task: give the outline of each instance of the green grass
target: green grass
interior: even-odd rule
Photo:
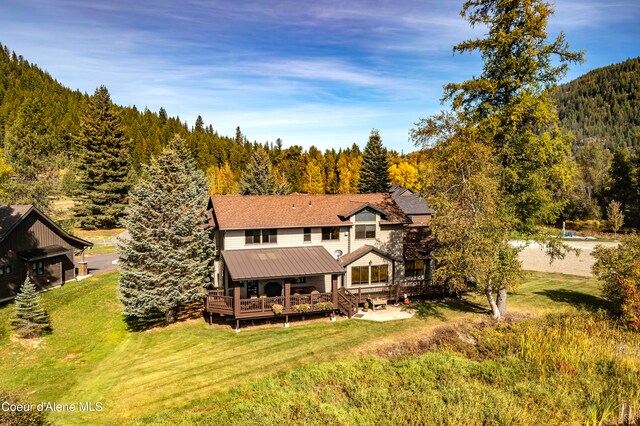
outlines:
[[[444,324],[471,322],[486,318],[486,302],[479,296],[458,300],[420,305],[420,315],[408,320],[380,323],[352,320],[332,323],[325,319],[309,322],[293,322],[288,330],[279,325],[260,327],[245,327],[239,335],[226,326],[209,327],[203,320],[192,320],[164,328],[133,333],[126,330],[116,292],[118,273],[109,273],[66,285],[43,294],[43,301],[53,320],[53,334],[43,338],[38,348],[11,338],[7,326],[12,304],[0,308],[0,363],[5,366],[0,373],[0,386],[10,390],[21,389],[34,401],[50,400],[65,403],[82,401],[103,402],[104,410],[100,413],[64,413],[51,416],[59,424],[121,424],[146,415],[191,405],[251,381],[316,364],[332,365],[336,360],[356,360],[361,354],[374,353],[384,346],[428,335]],[[598,296],[595,280],[561,275],[531,274],[510,301],[510,310],[535,315],[559,311],[574,312],[576,308],[594,310],[607,305]]]
[[[117,251],[116,246],[115,244],[105,243],[101,243],[103,244],[96,244],[89,250],[85,252],[87,257],[88,256],[102,254],[114,253]]]

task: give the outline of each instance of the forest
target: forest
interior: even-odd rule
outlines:
[[[0,45],[0,140],[4,154],[0,169],[0,179],[6,182],[2,193],[5,203],[33,203],[45,210],[51,210],[51,199],[64,195],[79,199],[87,188],[87,179],[94,171],[83,169],[89,151],[94,156],[114,146],[109,141],[91,146],[88,115],[94,100],[101,96],[104,105],[109,105],[114,123],[120,132],[121,151],[116,157],[127,157],[120,175],[124,182],[118,190],[125,195],[151,158],[159,155],[163,147],[177,134],[185,141],[199,168],[206,172],[211,194],[238,194],[243,171],[258,151],[266,152],[275,182],[289,192],[314,193],[358,193],[364,153],[355,142],[351,147],[321,151],[312,145],[307,149],[298,145],[286,146],[284,141],[250,141],[238,125],[234,136],[220,135],[213,124],[206,124],[200,115],[192,126],[161,108],[157,112],[112,104],[106,88],[98,88],[93,96],[66,88],[46,72],[5,46]],[[605,220],[607,207],[614,199],[622,204],[626,226],[640,226],[640,159],[636,151],[640,126],[640,57],[623,63],[593,71],[559,88],[556,95],[561,124],[575,137],[573,147],[574,165],[571,189],[560,195],[566,204],[560,220]],[[405,155],[386,149],[390,182],[418,191],[428,182],[431,168],[425,155],[419,149]],[[362,134],[361,145],[374,135],[380,140],[382,136],[374,129],[370,135]],[[88,226],[81,218],[92,212],[76,212],[76,219]]]

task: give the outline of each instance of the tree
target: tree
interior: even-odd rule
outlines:
[[[607,218],[613,231],[614,231],[614,237],[617,233],[617,232],[622,226],[624,222],[624,215],[622,212],[622,207],[621,203],[616,201],[612,200],[607,207]]]
[[[228,162],[225,162],[222,167],[216,166],[211,166],[207,171],[207,176],[209,183],[209,194],[232,194],[236,193],[237,183],[236,175],[232,171]]]
[[[271,162],[267,154],[261,147],[254,152],[251,162],[245,170],[242,175],[239,186],[239,193],[242,195],[272,195],[276,193],[279,187],[278,187],[275,175],[272,170]]]
[[[396,184],[409,189],[414,192],[420,191],[421,187],[419,176],[418,168],[406,161],[400,161],[399,163],[391,165],[389,169],[389,175],[391,184]]]
[[[484,64],[482,75],[463,82],[446,84],[443,101],[451,101],[453,114],[444,114],[420,120],[410,134],[414,141],[425,146],[455,139],[474,147],[473,152],[481,152],[475,141],[486,146],[496,159],[498,190],[493,192],[500,198],[497,206],[488,205],[485,211],[500,211],[499,215],[486,215],[473,220],[479,220],[477,227],[488,231],[487,240],[478,237],[471,247],[485,247],[477,251],[480,261],[490,256],[497,270],[482,268],[479,273],[485,273],[484,282],[499,289],[497,307],[501,315],[505,313],[509,280],[515,278],[517,258],[507,244],[506,234],[498,228],[494,231],[493,226],[508,224],[525,234],[537,235],[536,225],[556,220],[567,202],[560,196],[569,189],[573,168],[570,153],[570,138],[557,127],[557,116],[551,98],[552,91],[567,70],[568,62],[582,61],[582,53],[571,53],[562,33],[552,42],[547,41],[547,19],[553,13],[552,5],[541,0],[470,0],[465,2],[461,14],[473,27],[479,25],[489,29],[485,37],[462,42],[453,48],[456,53],[480,51]],[[447,203],[476,211],[479,207],[476,202],[457,203],[457,199],[474,196],[473,190],[459,194],[454,190],[440,195],[446,199],[438,203],[447,210]],[[441,186],[441,178],[437,172],[430,176],[431,185]],[[461,257],[469,251],[464,246],[457,246]],[[556,253],[557,244],[549,244],[547,252]],[[492,188],[481,186],[479,195]],[[493,217],[501,218],[498,223],[489,221]],[[461,180],[461,189],[469,185]],[[439,217],[443,212],[436,206]],[[449,238],[444,232],[440,238]]]
[[[634,236],[626,240],[616,247],[610,247],[598,246],[593,253],[596,261],[592,269],[594,274],[601,282],[601,289],[604,297],[609,300],[625,322],[632,328],[640,331],[640,237]]]
[[[49,316],[41,304],[40,298],[35,285],[30,276],[27,277],[15,299],[14,304],[14,316],[10,319],[10,323],[18,336],[24,338],[30,338],[42,336],[43,334],[51,331],[51,326]]]
[[[453,123],[455,117],[448,115],[442,118],[455,127],[455,132],[445,139],[438,140],[434,147],[428,149],[427,153],[430,157],[431,170],[438,179],[430,179],[423,191],[429,203],[438,213],[433,218],[430,225],[438,244],[434,256],[438,266],[433,276],[434,283],[459,291],[465,290],[470,283],[484,293],[491,308],[494,318],[498,320],[506,314],[507,290],[516,286],[520,277],[520,265],[516,250],[509,245],[509,231],[513,221],[500,189],[499,166],[495,161],[492,148],[478,141],[477,129],[467,128]]]
[[[80,222],[80,226],[87,229],[114,227],[123,215],[130,183],[129,175],[130,165],[127,140],[123,132],[120,115],[112,103],[107,88],[102,86],[95,91],[81,124],[81,131],[77,141],[78,160],[76,169],[78,185],[77,206],[75,213]]]
[[[303,186],[303,192],[311,194],[325,194],[325,187],[321,168],[313,161],[309,161],[306,168],[305,173],[305,183]]]
[[[32,204],[45,211],[49,211],[50,205],[48,196],[53,186],[53,173],[51,149],[51,138],[42,107],[42,101],[37,98],[28,98],[21,106],[16,120],[8,131],[5,146],[5,155],[14,173],[15,179],[8,182],[6,202],[12,204]]]
[[[183,140],[176,136],[165,148],[144,170],[146,177],[140,180],[131,193],[123,224],[129,233],[129,238],[119,243],[120,271],[119,288],[126,318],[133,324],[163,317],[166,323],[174,322],[180,309],[189,303],[203,300],[202,287],[208,285],[213,273],[212,264],[214,244],[205,226],[206,220],[207,183],[203,172],[198,170]]]
[[[551,43],[547,39],[547,22],[554,6],[541,0],[470,0],[465,2],[461,14],[472,26],[485,26],[489,29],[486,37],[465,41],[455,46],[453,51],[459,53],[479,51],[484,63],[482,74],[467,81],[445,85],[444,101],[452,101],[453,109],[463,114],[470,125],[478,126],[487,137],[482,139],[494,148],[501,167],[501,185],[509,199],[515,215],[517,228],[521,231],[533,233],[536,224],[555,221],[567,202],[556,195],[568,189],[571,179],[570,139],[557,126],[557,115],[551,96],[554,88],[567,71],[568,63],[583,61],[583,52],[570,52],[562,31]]]
[[[387,150],[383,147],[379,132],[374,128],[371,133],[363,154],[363,159],[360,171],[360,176],[358,188],[360,193],[378,193],[387,192],[389,187],[389,164],[387,156]]]

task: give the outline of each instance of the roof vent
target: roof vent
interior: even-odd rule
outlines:
[[[312,207],[312,204],[311,199],[308,204],[308,207]]]
[[[292,204],[292,209],[295,209],[296,208],[295,204]]]

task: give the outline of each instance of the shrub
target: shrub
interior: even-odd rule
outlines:
[[[334,307],[332,302],[328,301],[324,302],[318,302],[314,304],[314,307],[318,310],[332,310]]]
[[[296,305],[292,305],[291,310],[294,312],[298,312],[303,313],[308,312],[312,309],[311,308],[310,304],[300,304]]]
[[[609,248],[598,246],[592,255],[597,259],[593,267],[593,272],[601,282],[603,296],[612,302],[623,320],[636,330],[640,330],[640,237],[635,236],[628,239],[617,247]]]
[[[47,332],[51,331],[50,321],[47,313],[40,303],[40,297],[34,284],[30,277],[27,277],[15,299],[14,312],[14,316],[10,319],[10,323],[18,336],[24,338],[38,337]]]
[[[37,426],[49,424],[45,419],[45,413],[42,411],[38,411],[34,403],[32,408],[31,405],[15,394],[0,389],[0,403],[8,403],[4,405],[9,407],[13,404],[21,404],[33,409],[22,411],[0,409],[0,425],[17,426]]]
[[[271,308],[274,313],[274,314],[278,315],[282,314],[283,310],[284,310],[284,306],[280,304],[273,304],[271,307]]]

